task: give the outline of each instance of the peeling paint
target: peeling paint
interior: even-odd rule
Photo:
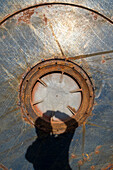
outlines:
[[[95,170],[95,166],[93,164],[90,168],[91,170]]]
[[[105,167],[106,168],[101,168],[101,170],[113,170],[113,164],[110,163],[110,164]]]
[[[98,16],[98,15],[93,12],[91,13],[92,15],[94,20],[97,20]]]
[[[104,64],[106,62],[105,57],[106,56],[102,56],[102,58],[101,63]]]
[[[103,146],[100,145],[98,146],[97,146],[95,150],[95,154],[99,154],[100,152],[100,148]]]
[[[26,9],[24,12],[16,13],[16,17],[9,15],[5,17],[11,19],[6,19],[4,24],[0,26],[2,34],[1,39],[1,62],[3,62],[3,68],[1,69],[4,76],[4,81],[1,80],[1,87],[2,97],[0,101],[2,110],[1,115],[1,125],[2,133],[0,133],[0,139],[2,139],[1,152],[1,161],[5,165],[10,164],[10,167],[16,167],[22,169],[32,169],[32,165],[26,161],[24,155],[26,151],[26,146],[31,145],[33,141],[33,137],[36,135],[33,128],[28,124],[29,120],[25,120],[27,119],[24,114],[22,119],[17,107],[17,103],[18,98],[17,91],[22,74],[26,71],[28,66],[32,66],[44,57],[45,59],[56,56],[58,57],[65,54],[65,58],[75,60],[78,64],[82,58],[86,59],[81,61],[81,65],[89,75],[89,71],[95,82],[95,86],[97,87],[95,103],[98,103],[94,108],[93,115],[95,116],[90,117],[91,120],[87,122],[83,129],[79,128],[75,133],[73,142],[71,147],[72,151],[70,155],[70,164],[73,170],[77,169],[77,162],[80,169],[88,169],[95,170],[93,169],[109,170],[113,169],[111,162],[113,157],[111,156],[112,152],[112,119],[112,101],[113,83],[112,79],[113,75],[112,64],[113,60],[112,59],[112,32],[111,27],[112,22],[104,22],[94,13],[79,9],[80,8],[75,9],[56,6],[47,5],[46,7],[37,8],[36,12],[30,9]],[[5,0],[1,4],[1,8],[4,12],[1,17],[4,17],[8,13],[12,14],[14,12],[34,4],[32,0],[28,2],[13,0],[11,0],[8,5]],[[82,2],[77,1],[73,3],[79,4],[79,3],[103,13],[107,16],[112,19],[109,8],[111,2],[106,0],[104,2],[95,0],[91,4],[90,0]],[[32,25],[32,21],[33,17],[39,18],[35,14],[41,15],[41,23],[39,28],[39,23]],[[13,27],[13,21],[18,21],[18,24]],[[18,67],[13,68],[13,63],[18,64]],[[19,64],[17,58],[20,58],[21,62]],[[59,26],[62,26],[58,34]],[[21,33],[26,37],[22,38]],[[10,64],[8,65],[9,57],[10,59]],[[12,2],[14,2],[12,6],[10,7]],[[18,7],[16,3],[20,4]],[[52,27],[50,30],[50,23]],[[103,146],[101,153],[101,146]],[[18,72],[17,76],[14,75]],[[16,106],[13,106],[14,102]],[[59,21],[61,24],[58,25]],[[10,31],[9,27],[12,28]]]
[[[72,159],[74,159],[78,157],[76,155],[72,153],[71,156]]]
[[[44,16],[45,25],[47,25],[47,18],[44,13],[43,17]]]
[[[18,24],[20,22],[24,22],[28,24],[30,23],[31,16],[34,14],[34,9],[29,9],[23,12],[22,13],[22,17],[21,15],[18,19]]]

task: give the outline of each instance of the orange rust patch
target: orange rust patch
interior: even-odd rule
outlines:
[[[8,169],[8,168],[4,166],[4,165],[0,163],[0,169],[7,170],[8,170]],[[11,169],[9,169],[9,170],[13,170]]]
[[[47,24],[47,18],[44,13],[43,17],[44,15],[44,19],[46,26]]]
[[[94,18],[94,20],[97,20],[97,15],[95,13]]]
[[[96,20],[97,20],[98,16],[98,15],[93,12],[91,14],[93,15],[93,19]]]
[[[97,146],[95,150],[95,154],[99,154],[100,153],[99,149],[103,146],[100,145],[98,146]]]
[[[84,162],[81,160],[79,160],[78,163],[79,166],[82,166]]]
[[[102,56],[103,60],[105,57],[106,56]]]
[[[101,62],[102,64],[106,62],[105,57],[106,56],[102,56],[102,61]]]
[[[4,34],[2,37],[2,39],[5,39],[6,38]]]
[[[83,157],[83,160],[86,162],[88,159],[85,157]]]
[[[73,159],[78,157],[74,154],[71,154],[71,158],[73,158]]]
[[[24,22],[28,24],[30,23],[30,19],[31,17],[34,13],[34,9],[29,9],[23,12],[23,16],[19,17],[18,19],[18,23],[23,21]]]
[[[100,169],[102,170],[113,170],[113,164],[109,164],[107,167],[103,168]]]
[[[53,5],[48,5],[48,8],[51,8],[52,6]]]
[[[95,166],[93,164],[90,168],[91,170],[95,170]]]
[[[101,62],[102,64],[106,62],[107,61],[103,60]]]

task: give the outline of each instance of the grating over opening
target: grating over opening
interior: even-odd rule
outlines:
[[[39,117],[45,121],[42,122],[46,122],[45,125],[39,127],[48,132],[47,123],[51,123],[53,126],[53,132],[56,133],[60,133],[65,130],[65,122],[69,122],[69,130],[73,129],[73,119],[75,119],[79,126],[90,114],[92,109],[94,96],[92,84],[88,76],[83,69],[76,64],[70,61],[66,61],[65,59],[59,59],[49,59],[39,63],[30,70],[26,75],[22,82],[21,87],[20,94],[21,106],[23,113],[26,117],[30,123],[35,124],[36,119]]]

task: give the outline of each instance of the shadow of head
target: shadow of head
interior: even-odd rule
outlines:
[[[57,119],[59,119],[59,121],[64,123],[66,125],[66,129],[64,133],[71,132],[69,133],[73,133],[78,126],[78,125],[77,121],[73,118],[69,116],[65,113],[58,111],[54,111],[48,110],[48,111],[44,113],[42,117],[37,118],[35,122],[35,127],[37,135],[40,139],[40,137],[45,137],[51,134],[53,134],[53,130],[51,120],[53,117]]]
[[[29,146],[25,155],[26,159],[33,164],[34,169],[36,170],[40,169],[41,170],[65,170],[71,170],[71,168],[69,164],[69,147],[74,133],[76,128],[78,127],[78,124],[75,119],[70,117],[66,114],[62,112],[56,111],[55,112],[51,111],[48,111],[43,114],[43,117],[39,117],[35,122],[35,126],[37,135],[38,136],[36,140],[33,142],[31,146]],[[53,130],[51,120],[52,118],[57,119],[65,124],[66,130],[58,135],[53,134]]]

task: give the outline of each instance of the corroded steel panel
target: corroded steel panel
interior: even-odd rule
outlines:
[[[88,169],[103,170],[113,169],[113,156],[112,152],[113,148],[113,81],[113,27],[112,20],[113,2],[110,0],[91,1],[91,0],[82,1],[76,0],[72,2],[68,0],[68,3],[76,4],[76,7],[64,4],[47,4],[42,6],[38,6],[39,2],[30,0],[19,1],[15,0],[7,1],[5,0],[0,3],[0,16],[2,23],[0,26],[0,49],[1,77],[0,82],[1,86],[0,109],[0,145],[0,162],[4,165],[0,165],[3,170],[4,166],[10,168],[19,170],[38,168],[38,161],[40,161],[40,167],[42,167],[41,160],[43,160],[51,166],[51,169],[59,169],[59,166],[65,169],[80,170]],[[47,139],[42,145],[41,140],[45,135],[23,120],[19,100],[20,87],[21,81],[29,70],[42,59],[52,58],[53,57],[63,57],[75,62],[87,72],[93,84],[95,91],[95,105],[93,109],[92,114],[80,127],[75,126],[76,130],[72,133],[55,136],[50,136],[46,135]],[[56,162],[52,165],[53,160],[49,158],[53,153],[54,155],[53,159],[57,157],[60,164]],[[12,13],[14,15],[8,18]],[[41,161],[37,155],[40,155]],[[93,10],[87,10],[86,8],[91,9]],[[59,139],[58,143],[55,141]],[[3,22],[6,17],[7,19]]]

